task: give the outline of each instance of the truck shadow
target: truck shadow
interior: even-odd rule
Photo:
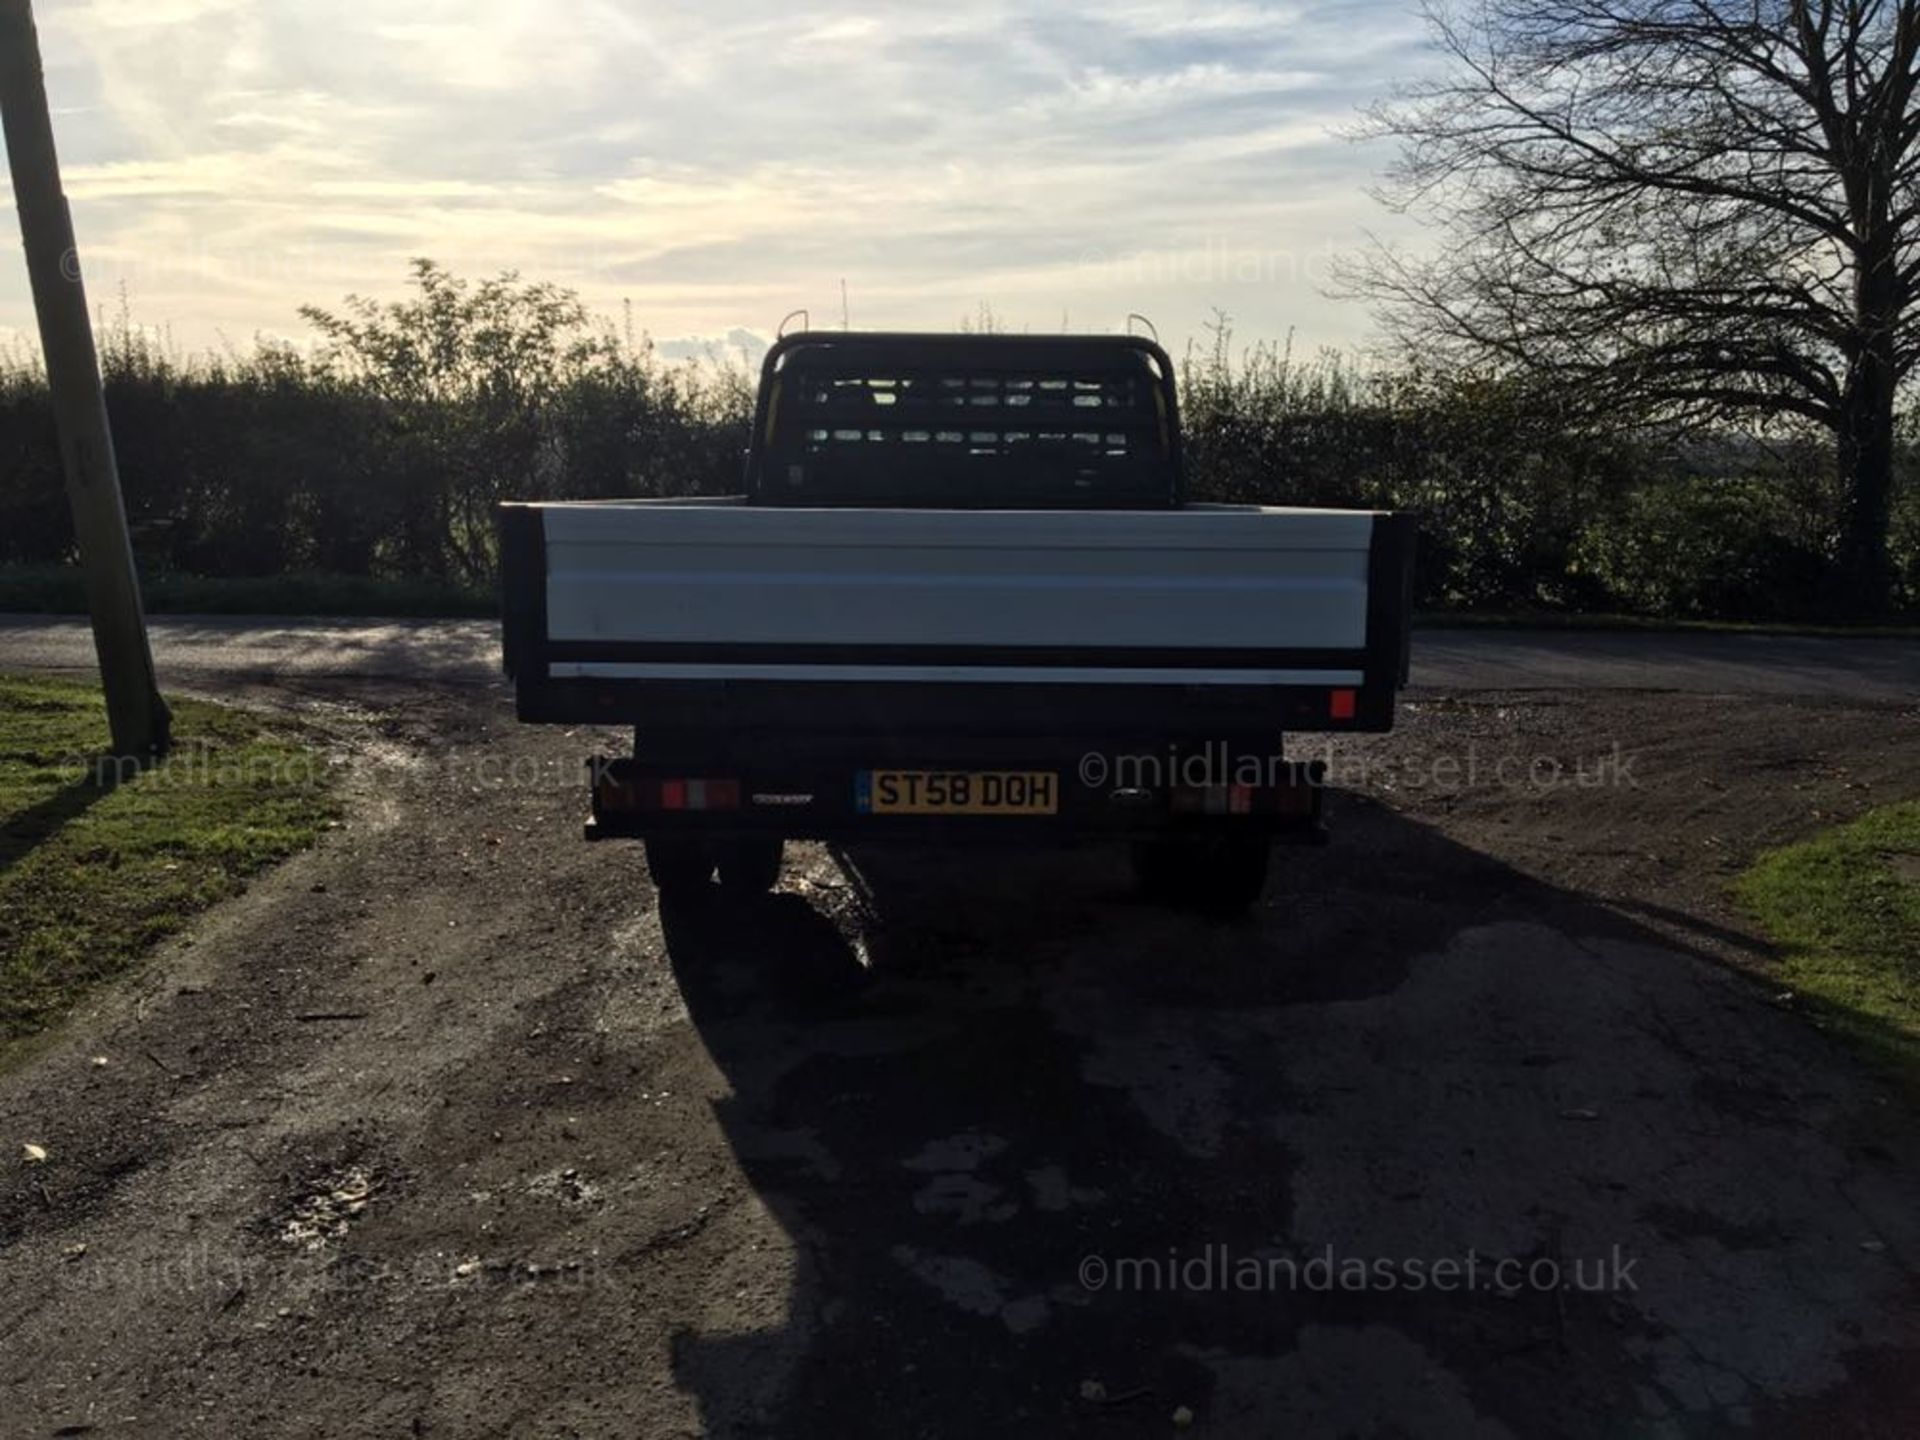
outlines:
[[[1872,1089],[1822,1038],[1710,965],[1590,898],[1537,881],[1384,808],[1349,802],[1332,848],[1280,853],[1266,905],[1248,921],[1215,925],[1135,901],[1116,856],[849,853],[843,879],[742,909],[695,904],[662,915],[669,953],[694,1024],[733,1089],[718,1117],[746,1178],[789,1238],[793,1279],[784,1324],[735,1336],[679,1331],[673,1369],[714,1435],[1157,1435],[1186,1406],[1211,1434],[1465,1432],[1494,1419],[1520,1433],[1609,1434],[1659,1415],[1718,1424],[1720,1402],[1766,1418],[1765,1393],[1688,1388],[1708,1375],[1802,1373],[1833,1358],[1748,1323],[1777,1310],[1809,1338],[1867,1321],[1871,1277],[1843,1275],[1813,1301],[1793,1278],[1821,1224],[1800,1210],[1818,1180],[1770,1183],[1757,1177],[1859,1163],[1838,1141],[1808,1160],[1814,1127],[1871,1112]],[[1717,1234],[1735,1259],[1715,1274],[1674,1263],[1641,1295],[1478,1290],[1446,1294],[1273,1280],[1275,1259],[1424,1260],[1479,1255],[1560,1260],[1611,1244],[1656,1263]],[[1904,1142],[1874,1161],[1909,1186],[1920,1167]],[[1267,1279],[1235,1290],[1226,1268],[1253,1258]]]

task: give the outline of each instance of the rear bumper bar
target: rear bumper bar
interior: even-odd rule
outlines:
[[[610,759],[591,762],[591,809],[585,837],[592,840],[677,835],[711,837],[759,836],[853,842],[878,839],[942,843],[1069,843],[1080,841],[1151,839],[1189,833],[1235,833],[1303,844],[1324,840],[1325,767],[1319,762],[1297,763],[1275,758],[1257,762],[1261,784],[1244,788],[1237,801],[1229,798],[1235,787],[1210,781],[1255,778],[1255,772],[1235,764],[1216,775],[1188,771],[1201,785],[1187,787],[1178,798],[1173,784],[1116,784],[1109,774],[1096,785],[1054,759],[1011,766],[999,759],[986,768],[1043,770],[1058,778],[1057,812],[941,815],[864,813],[859,803],[861,766],[847,763],[728,765],[723,761]],[[699,789],[714,792],[722,780],[731,803],[724,809],[661,808],[657,801],[639,798],[659,791],[661,781],[678,782],[681,797],[694,788],[684,783],[690,773],[711,776]],[[985,761],[943,759],[941,763],[913,762],[915,768],[948,772],[969,769]],[[1122,776],[1128,783],[1150,777]]]
[[[582,827],[586,841],[636,840],[679,835],[714,840],[758,837],[855,844],[883,841],[909,845],[1062,847],[1171,838],[1186,834],[1216,837],[1224,833],[1260,837],[1273,844],[1318,845],[1328,844],[1329,832],[1321,820],[1277,824],[1239,821],[1084,828],[1026,819],[982,820],[940,819],[932,817],[871,817],[854,824],[793,826],[760,822],[754,817],[709,817],[702,823],[645,823],[630,819],[624,821],[590,814]]]

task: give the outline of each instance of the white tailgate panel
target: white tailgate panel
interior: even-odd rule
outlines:
[[[1209,505],[1170,512],[950,511],[752,508],[722,503],[618,502],[545,507],[548,637],[556,642],[886,646],[1361,649],[1365,644],[1371,514]]]

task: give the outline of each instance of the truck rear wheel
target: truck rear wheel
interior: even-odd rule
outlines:
[[[1222,917],[1240,915],[1257,903],[1266,886],[1271,846],[1265,837],[1191,836],[1137,842],[1133,850],[1133,866],[1137,881],[1146,895],[1180,907]]]
[[[715,868],[714,855],[702,841],[687,837],[656,837],[644,841],[647,870],[656,890],[662,898],[683,899],[694,896],[704,889]]]
[[[777,837],[752,837],[725,841],[718,847],[717,866],[722,889],[744,895],[763,894],[773,889],[780,876],[784,855],[784,839]]]

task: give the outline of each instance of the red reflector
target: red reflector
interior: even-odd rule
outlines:
[[[1356,692],[1350,689],[1339,689],[1331,692],[1330,703],[1331,718],[1338,720],[1350,720],[1355,718],[1357,702]]]
[[[643,780],[636,786],[619,787],[632,793],[631,803],[639,808],[692,812],[739,809],[741,801],[741,783],[733,779],[712,780],[697,778],[678,778],[662,780]]]
[[[1251,814],[1254,790],[1252,786],[1236,784],[1230,788],[1230,812],[1234,814]]]

